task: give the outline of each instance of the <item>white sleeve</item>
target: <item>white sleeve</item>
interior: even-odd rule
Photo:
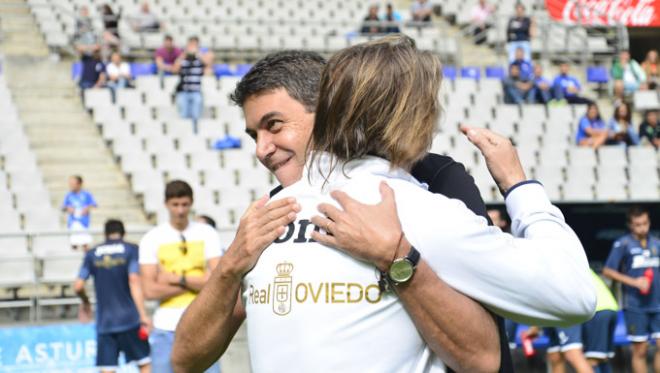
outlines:
[[[139,244],[139,264],[158,264],[157,252],[158,248],[158,244],[154,240],[154,234],[152,234],[152,231],[149,231],[141,240]]]
[[[208,234],[205,235],[204,249],[205,251],[205,259],[210,259],[219,257],[223,255],[223,250],[220,242],[219,233],[214,229],[208,226]]]
[[[130,65],[129,64],[124,62],[120,66],[120,71],[122,75],[130,75],[131,73],[130,69]]]
[[[405,194],[417,194],[412,202],[410,197],[397,195],[397,204],[404,231],[408,239],[421,253],[422,257],[444,281],[457,290],[478,301],[500,315],[517,322],[545,326],[563,326],[587,321],[594,314],[596,303],[596,294],[589,270],[587,259],[580,241],[564,220],[560,211],[550,203],[541,184],[534,183],[519,186],[507,196],[506,204],[513,222],[512,227],[514,236],[503,233],[497,228],[487,226],[485,219],[475,215],[460,201],[426,193],[400,193]]]
[[[118,75],[118,71],[117,67],[113,64],[108,64],[106,67],[106,73],[110,76],[114,76]]]

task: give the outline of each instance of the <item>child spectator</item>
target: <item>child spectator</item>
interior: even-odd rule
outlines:
[[[608,124],[609,138],[606,145],[639,145],[639,137],[635,130],[631,120],[631,113],[628,104],[624,103],[619,104],[615,109],[614,113]]]
[[[650,89],[656,89],[660,84],[660,72],[658,68],[658,51],[654,49],[653,50],[649,50],[644,61],[643,61],[641,66],[643,71],[646,75],[648,87]]]
[[[600,115],[598,107],[595,103],[589,103],[586,114],[580,119],[576,136],[576,144],[585,147],[590,147],[595,149],[605,144],[608,138],[608,130]]]
[[[90,211],[92,207],[97,207],[97,203],[91,193],[82,189],[83,181],[82,177],[78,175],[74,175],[69,178],[69,187],[70,191],[66,195],[62,205],[62,210],[67,213],[67,228],[74,233],[71,236],[71,244],[74,249],[80,246],[86,250],[92,239],[88,232],[90,225]]]
[[[655,147],[658,148],[660,147],[660,130],[659,115],[657,110],[650,110],[645,113],[644,117],[644,121],[640,124],[639,134],[642,140],[647,141]]]
[[[576,77],[569,75],[570,67],[568,63],[564,61],[560,65],[560,74],[555,79],[553,83],[554,97],[555,99],[560,100],[564,99],[571,104],[589,104],[593,102],[591,100],[580,96],[581,86],[579,81]]]
[[[621,51],[617,60],[615,60],[611,69],[611,75],[614,81],[614,88],[615,96],[620,96],[622,92],[624,96],[633,94],[635,91],[646,88],[646,74],[639,64],[633,58],[632,60],[628,51]]]

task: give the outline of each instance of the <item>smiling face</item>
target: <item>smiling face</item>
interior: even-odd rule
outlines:
[[[256,155],[262,164],[271,171],[282,185],[286,187],[298,181],[301,177],[306,158],[306,149],[314,124],[314,113],[308,112],[302,104],[290,96],[285,89],[281,88],[248,97],[245,101],[243,107],[246,123],[246,131],[256,142]]]

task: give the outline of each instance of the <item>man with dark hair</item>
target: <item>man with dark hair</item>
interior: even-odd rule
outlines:
[[[272,54],[257,62],[236,87],[232,100],[243,109],[246,120],[246,131],[256,142],[256,156],[276,177],[283,186],[292,185],[301,178],[306,159],[306,150],[314,123],[315,106],[318,98],[319,80],[326,61],[313,52],[284,51]],[[172,359],[177,370],[182,372],[203,368],[222,354],[246,315],[239,297],[234,314],[228,318],[219,317],[217,311],[229,297],[219,285],[225,273],[217,271],[214,278],[190,307],[179,327]],[[268,204],[265,197],[251,205],[243,216],[234,240],[227,250],[262,250],[285,232],[284,227],[293,221],[300,207],[293,199],[281,199]],[[430,154],[413,168],[412,173],[417,179],[428,184],[429,191],[460,199],[475,213],[487,219],[486,209],[472,178],[467,174],[463,166],[449,157]],[[427,341],[449,346],[446,354],[455,360],[467,359],[466,352],[483,342],[481,335],[472,335],[458,320],[465,316],[458,311],[451,323],[443,325],[433,325],[445,333],[445,342]],[[501,371],[511,371],[512,367],[502,320],[498,318]],[[489,316],[482,319],[472,319],[468,322],[482,332],[496,332],[496,325]],[[495,164],[507,150],[499,150],[486,160]],[[277,187],[270,195],[277,193],[282,187]],[[473,302],[464,296],[460,301]],[[443,300],[443,295],[438,295],[437,300]],[[423,320],[429,324],[436,320]],[[418,329],[425,330],[421,322]]]
[[[139,255],[140,269],[145,296],[149,299],[158,300],[160,304],[153,316],[154,329],[151,336],[152,360],[155,372],[172,372],[170,357],[176,327],[183,313],[209,279],[211,272],[217,265],[222,254],[218,233],[210,226],[190,220],[189,216],[193,201],[193,191],[189,184],[179,179],[167,183],[165,190],[165,205],[169,213],[169,222],[161,224],[149,231],[141,240]],[[216,359],[215,363],[207,372],[219,373],[219,366]]]
[[[173,39],[171,35],[165,35],[163,45],[156,50],[154,56],[158,71],[160,74],[171,75],[174,73],[174,65],[179,56],[182,54],[182,50],[174,45]]]
[[[147,337],[143,332],[152,324],[144,308],[144,300],[139,280],[138,249],[136,245],[123,241],[125,230],[122,221],[111,219],[105,223],[105,242],[87,252],[74,287],[76,294],[81,298],[80,319],[84,322],[90,321],[92,313],[91,304],[85,290],[84,283],[90,276],[94,277],[97,310],[96,315],[97,343],[97,353],[96,364],[102,372],[117,371],[119,354],[123,351],[127,362],[136,362],[142,373],[150,372],[150,351]]]
[[[97,204],[92,194],[86,190],[82,189],[83,183],[83,178],[79,175],[74,175],[69,177],[68,183],[70,191],[65,196],[62,206],[62,210],[67,213],[67,228],[72,231],[71,240],[71,244],[74,249],[81,247],[86,250],[92,239],[88,232],[90,225],[90,212],[92,207],[97,207]]]
[[[628,334],[628,338],[632,343],[632,367],[633,373],[647,372],[647,365],[646,361],[649,337],[655,339],[656,343],[660,343],[660,274],[658,270],[660,263],[660,240],[649,234],[650,228],[650,220],[648,211],[639,207],[633,207],[628,211],[627,220],[630,233],[615,241],[603,270],[603,275],[621,283],[623,290],[623,308]],[[656,373],[660,372],[660,348],[655,352],[654,369]]]
[[[201,87],[202,82],[202,78],[208,65],[199,47],[199,39],[194,36],[189,38],[184,53],[181,53],[176,60],[172,69],[172,73],[178,73],[180,77],[180,81],[177,86],[176,91],[176,102],[179,114],[183,118],[192,120],[195,131],[197,122],[201,117],[203,109],[203,99]]]

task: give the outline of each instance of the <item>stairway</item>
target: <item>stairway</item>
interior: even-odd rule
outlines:
[[[139,202],[133,194],[125,176],[118,167],[89,115],[83,107],[78,89],[70,76],[71,61],[58,61],[57,56],[51,57],[25,2],[16,0],[0,2],[0,17],[2,25],[3,42],[0,48],[4,56],[7,81],[43,176],[55,207],[60,205],[67,190],[67,177],[74,174],[82,175],[84,182],[84,187],[93,193],[100,207],[92,213],[92,226],[101,226],[107,218],[121,218],[127,225],[142,226],[147,224],[147,220]]]

